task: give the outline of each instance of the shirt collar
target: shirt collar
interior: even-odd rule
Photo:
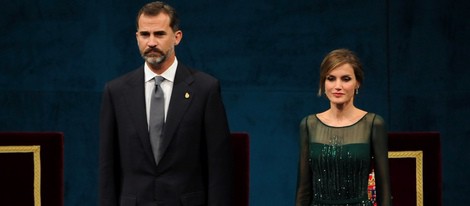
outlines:
[[[174,61],[167,70],[160,75],[161,76],[162,76],[168,81],[173,82],[175,77],[176,71],[176,70],[178,63],[176,56]],[[148,67],[147,63],[144,63],[144,78],[145,82],[147,82],[151,80],[156,76],[160,76],[155,73]]]

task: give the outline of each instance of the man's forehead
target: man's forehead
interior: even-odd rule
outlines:
[[[162,13],[160,14],[155,16],[141,15],[138,22],[139,27],[139,31],[145,31],[143,30],[150,31],[164,31],[172,28],[169,27],[170,21],[168,16]]]

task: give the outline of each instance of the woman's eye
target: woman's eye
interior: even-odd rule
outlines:
[[[330,76],[328,76],[327,79],[329,81],[334,81],[336,79],[334,77]]]
[[[346,82],[351,80],[351,77],[343,77],[343,81],[347,81]]]

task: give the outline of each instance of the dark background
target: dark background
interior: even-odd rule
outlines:
[[[470,123],[469,53],[470,43],[470,0],[390,0],[386,1],[364,0],[353,1],[339,0],[298,0],[294,1],[262,0],[229,2],[212,0],[190,1],[169,1],[180,12],[184,37],[177,49],[177,55],[180,62],[212,74],[221,80],[223,95],[232,131],[247,131],[251,137],[251,180],[250,203],[255,206],[262,205],[280,206],[293,205],[297,179],[298,125],[303,116],[328,109],[327,99],[316,96],[319,65],[324,55],[334,49],[343,47],[356,51],[364,64],[366,77],[356,99],[356,107],[383,115],[391,131],[437,131],[441,133],[443,168],[443,205],[459,205],[470,202],[468,178]],[[63,131],[65,136],[65,205],[97,205],[98,161],[98,121],[101,93],[105,82],[142,65],[135,38],[135,14],[146,1],[103,0],[97,1],[69,0],[13,0],[0,5],[0,131]]]

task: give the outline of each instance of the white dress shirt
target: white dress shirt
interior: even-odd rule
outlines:
[[[166,121],[167,112],[169,105],[175,77],[178,62],[175,56],[175,60],[173,63],[165,72],[160,75],[158,75],[151,70],[145,62],[144,65],[144,71],[145,91],[146,109],[147,119],[147,123],[149,123],[150,113],[151,96],[153,91],[155,87],[155,82],[153,78],[156,76],[161,76],[165,78],[165,79],[161,84],[162,89],[164,93],[164,99],[165,105],[164,104],[165,120]]]

